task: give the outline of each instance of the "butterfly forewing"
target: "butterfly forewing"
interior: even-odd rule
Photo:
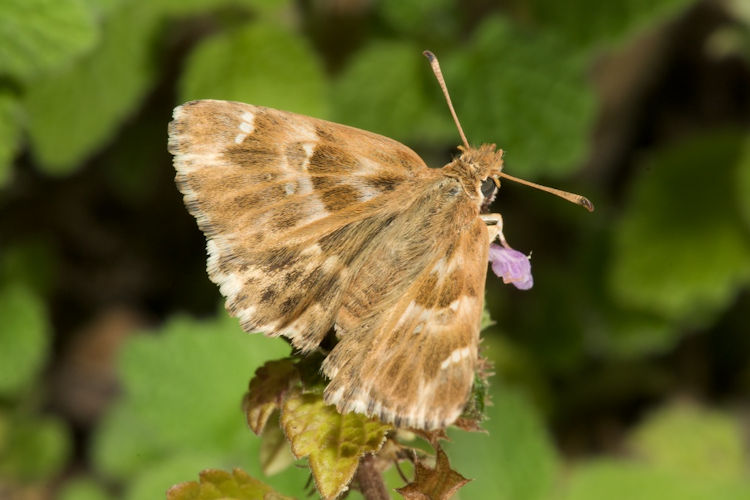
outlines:
[[[426,166],[412,150],[393,140],[353,128],[282,111],[234,102],[205,100],[191,102],[176,108],[170,128],[170,150],[175,156],[176,179],[188,207],[207,237],[209,275],[227,299],[227,310],[239,318],[245,330],[287,336],[300,351],[314,350],[333,325],[341,341],[328,358],[323,369],[332,380],[325,398],[345,411],[360,411],[399,424],[429,429],[452,422],[461,410],[473,378],[488,247],[487,231],[459,181]]]

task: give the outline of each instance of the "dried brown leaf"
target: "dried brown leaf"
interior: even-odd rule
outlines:
[[[256,435],[260,435],[273,412],[281,408],[283,398],[291,386],[299,377],[296,367],[292,359],[286,358],[280,360],[270,361],[257,369],[249,384],[249,388],[243,400],[243,406],[249,426]]]
[[[267,476],[273,475],[285,469],[296,460],[290,449],[289,444],[281,428],[277,417],[273,417],[273,422],[265,427],[261,436],[260,461],[262,472]]]
[[[418,459],[415,464],[415,478],[413,482],[396,490],[408,500],[448,500],[464,485],[470,481],[457,472],[451,469],[449,461],[444,451],[438,446],[436,450],[436,464],[434,468],[427,467]]]

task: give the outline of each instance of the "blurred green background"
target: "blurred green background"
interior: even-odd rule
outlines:
[[[750,1],[746,0],[149,0],[0,0],[0,498],[85,500],[162,498],[170,484],[194,479],[203,468],[240,466],[259,476],[259,440],[246,429],[239,402],[257,365],[289,352],[283,341],[245,334],[221,310],[218,289],[206,278],[204,239],[182,204],[166,147],[166,126],[175,105],[194,98],[235,99],[329,119],[388,135],[414,148],[431,166],[441,166],[455,154],[459,139],[422,50],[438,54],[458,113],[471,143],[494,142],[506,150],[506,172],[587,195],[598,207],[592,214],[535,190],[505,182],[493,209],[505,215],[505,234],[516,249],[533,253],[535,288],[523,293],[488,276],[487,304],[496,324],[484,332],[485,354],[495,362],[488,435],[453,432],[448,454],[457,470],[473,479],[459,498],[524,500],[673,499],[750,499],[750,128]],[[293,467],[263,480],[289,495],[303,495],[307,471]]]

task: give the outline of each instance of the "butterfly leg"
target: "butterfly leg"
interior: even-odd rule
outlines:
[[[506,241],[503,232],[503,220],[501,214],[497,213],[492,213],[488,214],[480,214],[480,216],[487,226],[490,244],[497,238],[504,247],[509,248],[509,246]]]

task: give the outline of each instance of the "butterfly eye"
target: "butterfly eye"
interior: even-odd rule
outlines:
[[[497,190],[497,187],[492,177],[489,177],[483,181],[481,187],[481,192],[484,198],[484,199],[493,198]]]

